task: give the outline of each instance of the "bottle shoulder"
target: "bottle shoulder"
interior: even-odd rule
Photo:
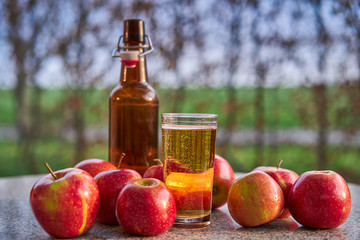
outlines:
[[[109,97],[111,102],[125,102],[129,103],[134,102],[140,103],[141,102],[148,103],[150,102],[158,105],[159,99],[158,95],[156,91],[150,84],[146,83],[135,83],[133,84],[124,84],[126,85],[119,84],[115,87],[113,89],[111,92]]]

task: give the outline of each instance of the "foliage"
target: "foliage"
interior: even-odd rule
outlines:
[[[316,130],[317,126],[312,96],[312,89],[307,87],[297,87],[295,88],[266,88],[264,95],[266,100],[264,109],[265,115],[265,129],[311,128]],[[69,111],[69,106],[75,103],[73,101],[80,101],[81,106],[84,110],[84,114],[86,125],[106,125],[108,120],[108,97],[111,89],[104,89],[89,88],[81,90],[83,98],[79,99],[75,96],[70,94],[67,89],[49,89],[44,91],[40,106],[46,116],[46,120],[45,125],[58,126],[67,126],[71,120],[71,115]],[[227,89],[223,88],[199,88],[193,89],[189,88],[184,90],[186,96],[183,102],[179,105],[180,112],[207,113],[214,113],[219,115],[219,126],[223,128],[225,125],[226,115],[229,114],[227,106]],[[331,129],[341,129],[349,131],[356,131],[357,125],[355,110],[351,105],[356,104],[353,99],[356,95],[358,90],[358,86],[344,85],[330,87],[328,92],[329,108],[327,115]],[[254,111],[253,107],[255,99],[255,88],[238,88],[236,91],[237,107],[236,114],[236,124],[239,129],[244,128],[253,128],[255,121]],[[15,121],[14,103],[11,90],[0,90],[0,125],[13,125]],[[172,105],[167,103],[177,100],[175,99],[177,89],[169,89],[159,88],[157,91],[161,100],[160,109],[160,113],[168,112],[172,112]],[[27,89],[29,96],[36,93],[30,89]]]
[[[50,162],[55,169],[66,168],[83,159],[72,159],[75,150],[74,137],[68,133],[68,122],[71,117],[67,108],[74,100],[65,90],[57,89],[44,91],[41,106],[46,117],[43,128],[44,133],[41,138],[33,142],[37,167],[41,173],[47,171],[42,165],[44,161]],[[274,131],[295,128],[316,129],[316,123],[312,107],[311,88],[265,88],[266,103],[264,108],[266,119],[265,129]],[[316,168],[316,146],[281,144],[273,142],[265,145],[263,165],[275,165],[280,158],[284,160],[283,167],[289,168],[299,173]],[[181,107],[182,112],[192,112],[215,113],[219,115],[219,129],[225,128],[226,106],[226,89],[209,89],[185,89],[186,97]],[[83,89],[82,100],[87,103],[82,105],[86,122],[87,129],[100,129],[100,133],[107,132],[108,110],[108,99],[109,89]],[[357,89],[350,87],[332,87],[329,91],[330,99],[338,99],[329,103],[329,112],[328,116],[331,128],[351,133],[356,129],[355,121],[349,107],[348,96]],[[360,170],[357,163],[359,156],[357,148],[344,140],[340,145],[327,147],[327,154],[330,158],[328,168],[342,173],[348,181],[359,182]],[[236,171],[249,171],[256,167],[256,146],[250,143],[244,144],[230,144],[225,150],[219,144],[217,152],[225,156]],[[21,159],[18,153],[16,142],[9,140],[1,140],[0,145],[0,162],[1,166],[0,176],[8,176],[33,173],[22,162],[27,159]],[[255,120],[253,110],[253,105],[255,92],[255,88],[241,88],[236,90],[236,96],[241,106],[241,110],[236,113],[238,130],[253,129]],[[14,126],[13,100],[11,96],[11,90],[0,90],[0,126]],[[84,158],[100,158],[107,159],[107,139],[102,136],[87,139],[89,143],[86,148]],[[175,89],[158,89],[160,100],[160,112],[171,112],[171,106],[166,102],[173,102]],[[32,90],[28,89],[30,95]],[[348,94],[343,94],[345,90]],[[274,115],[274,111],[279,113]]]
[[[282,167],[290,169],[300,174],[305,171],[316,169],[316,157],[313,146],[281,145],[275,148],[272,146],[267,146],[265,151],[266,159],[263,165],[276,166],[279,160],[283,159]],[[62,169],[72,166],[70,160],[74,150],[74,143],[53,139],[40,141],[35,144],[36,148],[36,163],[41,173],[48,173],[43,164],[46,161],[50,163],[53,169]],[[332,157],[328,168],[341,174],[347,181],[355,183],[360,183],[360,166],[358,163],[358,149],[354,147],[348,148],[344,148],[339,146],[328,147],[328,152]],[[0,141],[0,172],[0,176],[10,176],[28,174],[32,174],[31,170],[25,168],[21,163],[27,159],[19,159],[16,150],[16,143],[11,141]],[[223,154],[230,163],[234,170],[238,172],[247,172],[257,167],[254,161],[256,154],[254,145],[249,144],[238,146],[231,146],[230,151]],[[107,143],[103,142],[90,143],[86,150],[85,158],[96,158],[107,159]]]

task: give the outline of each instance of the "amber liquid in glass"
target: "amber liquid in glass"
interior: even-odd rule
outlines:
[[[213,178],[213,170],[216,135],[216,127],[202,126],[185,126],[181,125],[173,126],[163,126],[162,131],[163,157],[165,162],[164,169],[164,180],[166,185],[172,193],[176,203],[177,211],[176,220],[192,218],[191,219],[210,217],[211,207],[212,188]]]
[[[135,170],[142,175],[149,167],[155,164],[154,160],[158,154],[158,96],[155,90],[148,84],[147,79],[145,61],[145,57],[140,57],[140,61],[135,68],[130,68],[122,66],[120,83],[113,89],[110,95],[109,100],[109,161],[117,166],[123,152],[125,155],[120,166],[122,168],[127,168]]]

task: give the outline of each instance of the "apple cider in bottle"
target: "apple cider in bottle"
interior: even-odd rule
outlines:
[[[145,55],[153,50],[150,38],[145,34],[144,21],[136,19],[130,19],[124,21],[124,35],[119,38],[118,46],[113,52],[113,57],[121,57],[122,64],[120,82],[112,91],[109,98],[109,161],[117,166],[122,155],[126,156],[122,159],[120,167],[132,169],[143,175],[147,168],[155,164],[153,160],[157,158],[158,152],[158,110],[159,102],[157,93],[148,82]]]

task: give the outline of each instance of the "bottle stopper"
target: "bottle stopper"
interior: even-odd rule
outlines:
[[[136,50],[127,50],[129,51],[124,51],[120,52],[120,56],[122,64],[126,67],[133,68],[137,65],[136,64],[140,61],[140,52]]]

